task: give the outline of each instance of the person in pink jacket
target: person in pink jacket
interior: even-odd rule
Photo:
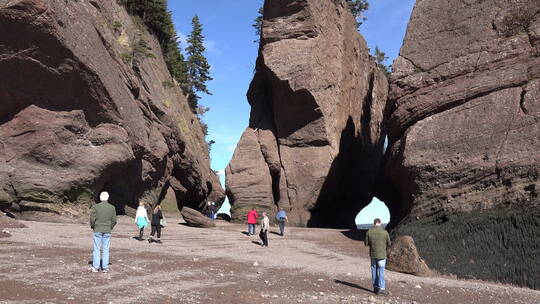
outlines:
[[[253,207],[247,214],[248,230],[248,235],[254,235],[255,233],[255,227],[259,216],[257,212]]]

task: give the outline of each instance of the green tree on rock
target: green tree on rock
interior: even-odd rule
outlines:
[[[188,56],[187,61],[187,71],[189,79],[189,93],[188,100],[193,111],[197,111],[199,96],[197,96],[196,92],[200,92],[211,95],[205,83],[213,79],[210,76],[210,66],[204,54],[205,50],[204,41],[204,37],[202,31],[202,26],[197,15],[195,15],[192,20],[192,31],[188,37],[188,46],[186,50]]]
[[[187,71],[187,67],[175,29],[171,14],[167,7],[167,0],[117,0],[118,3],[124,6],[129,13],[138,17],[157,38],[162,48],[164,58],[171,75],[179,83],[185,95],[189,93],[189,83]],[[132,61],[128,53],[123,57],[128,61]]]
[[[262,7],[260,7],[258,11],[258,15],[257,16],[254,20],[254,22],[252,25],[252,26],[255,30],[255,35],[256,33],[257,39],[253,41],[257,43],[260,41],[260,40],[262,32],[262,28],[263,16],[264,8]]]
[[[367,19],[364,13],[369,7],[369,4],[367,0],[347,0],[347,3],[351,12],[354,17],[356,21],[357,27],[361,27],[359,26]]]
[[[389,57],[386,56],[385,52],[382,51],[376,46],[374,55],[377,65],[384,73],[387,77],[390,75],[390,70],[388,66],[384,63]]]

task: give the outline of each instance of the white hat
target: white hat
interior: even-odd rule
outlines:
[[[100,201],[108,201],[109,197],[109,196],[108,192],[103,191],[105,192],[101,192],[100,197]]]

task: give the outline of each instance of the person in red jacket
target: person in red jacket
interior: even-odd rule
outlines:
[[[248,230],[248,235],[254,235],[255,233],[255,227],[259,216],[257,212],[253,207],[247,214]]]

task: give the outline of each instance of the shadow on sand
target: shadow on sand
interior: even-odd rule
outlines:
[[[354,288],[369,292],[369,293],[373,293],[373,291],[363,287],[357,284],[344,281],[338,280],[337,279],[333,281],[336,282],[334,283],[340,284]]]

